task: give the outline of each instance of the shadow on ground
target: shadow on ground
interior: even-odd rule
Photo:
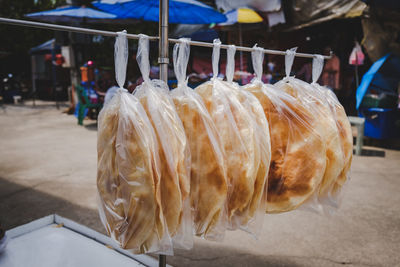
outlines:
[[[104,234],[105,232],[98,215],[97,211],[79,206],[65,200],[39,191],[32,188],[19,185],[0,178],[0,224],[5,229],[10,229],[29,222],[47,215],[56,213],[62,216],[73,220]],[[250,267],[263,266],[337,266],[350,264],[363,265],[359,263],[347,262],[339,262],[326,258],[307,256],[300,256],[288,255],[268,255],[268,251],[263,255],[246,252],[249,248],[243,248],[243,250],[234,249],[220,243],[212,242],[205,242],[196,238],[194,248],[188,251],[184,250],[175,250],[175,256],[167,256],[167,263],[176,266],[187,266],[198,267],[202,266],[213,267],[230,265],[234,267],[239,266],[246,266]],[[150,255],[156,258],[157,255]]]
[[[0,177],[0,225],[7,230],[45,216],[56,213],[62,216],[73,220],[84,225],[88,226],[93,229],[100,232],[105,233],[104,229],[100,221],[97,210],[94,210],[82,207],[60,198],[58,198],[31,188],[12,183]]]
[[[366,146],[370,146],[387,149],[396,150],[400,151],[400,138],[383,139],[383,140],[366,137],[364,140],[364,145]]]
[[[84,127],[88,130],[93,131],[97,131],[97,122],[92,122],[85,124],[84,122]]]

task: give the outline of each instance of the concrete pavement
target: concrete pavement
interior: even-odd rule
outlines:
[[[167,262],[176,266],[336,266],[344,265],[359,266],[400,266],[400,151],[378,149],[383,157],[370,156],[354,157],[352,169],[352,177],[347,186],[341,207],[335,215],[327,217],[304,211],[298,211],[277,215],[266,215],[257,240],[242,231],[227,232],[224,242],[218,243],[196,239],[194,249],[190,251],[176,251],[175,256],[167,258]],[[52,105],[42,104],[36,108],[28,106],[6,106],[5,113],[0,108],[0,224],[7,229],[20,225],[52,213],[56,213],[105,233],[97,214],[96,191],[96,127],[94,121],[84,121],[85,126],[78,126],[75,117],[63,114]]]

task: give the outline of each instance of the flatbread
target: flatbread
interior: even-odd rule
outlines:
[[[325,158],[326,150],[324,142],[318,134],[314,131],[312,127],[316,123],[315,118],[309,111],[291,96],[271,86],[258,83],[254,83],[244,87],[254,94],[261,104],[263,108],[270,127],[271,148],[271,163],[268,178],[268,188],[266,213],[277,213],[289,211],[295,209],[311,198],[318,189],[324,173],[326,163]]]
[[[267,190],[267,181],[271,157],[271,147],[270,140],[269,125],[264,113],[263,108],[256,97],[246,90],[242,89],[236,83],[228,83],[230,91],[236,95],[242,105],[246,108],[253,119],[255,130],[255,151],[256,149],[254,164],[256,169],[258,167],[254,183],[254,191],[251,200],[246,208],[241,211],[236,212],[236,227],[244,227],[253,232],[258,229],[248,229],[251,228],[259,228],[260,223],[265,211]],[[256,216],[259,211],[260,216]],[[232,228],[236,228],[234,224]],[[250,223],[253,225],[248,225]]]
[[[210,115],[207,110],[200,96],[190,88],[182,86],[174,89],[171,93],[176,109],[184,127],[191,152],[191,189],[190,193],[195,235],[209,239],[218,239],[222,236],[223,232],[220,227],[224,219],[224,210],[227,194],[227,181],[223,150],[219,135]]]
[[[326,167],[324,175],[320,185],[319,192],[320,197],[326,196],[332,187],[343,168],[344,164],[344,157],[337,125],[336,126],[336,121],[331,111],[325,95],[315,88],[311,87],[309,84],[294,78],[290,78],[289,82],[285,82],[283,81],[276,84],[277,87],[299,100],[303,106],[307,107],[312,112],[316,119],[317,123],[315,129],[323,139],[326,145]]]
[[[344,156],[344,165],[340,173],[331,190],[331,195],[336,196],[340,190],[347,180],[348,173],[350,169],[352,161],[353,151],[353,138],[352,134],[351,125],[348,119],[345,111],[342,105],[340,104],[335,95],[331,90],[326,89],[324,91],[331,108],[331,110],[336,120],[337,127],[339,132],[340,140]]]
[[[195,90],[202,98],[216,126],[222,141],[227,169],[228,182],[229,182],[227,206],[228,221],[233,220],[237,212],[243,212],[248,206],[252,199],[254,191],[254,186],[257,175],[258,167],[257,162],[256,135],[253,120],[250,113],[240,102],[237,96],[233,94],[226,82],[223,82],[217,79],[214,79],[199,86]]]
[[[97,186],[101,202],[100,213],[107,231],[124,249],[128,249],[135,253],[143,253],[157,251],[162,245],[165,233],[164,219],[161,210],[158,162],[156,137],[149,121],[142,107],[136,98],[131,95],[120,90],[104,108],[99,115],[98,140],[98,163]]]
[[[173,237],[179,232],[181,227],[190,227],[191,222],[184,221],[185,225],[182,224],[185,212],[190,213],[189,199],[190,187],[190,152],[184,129],[181,121],[175,109],[174,104],[168,93],[168,89],[165,84],[158,81],[149,81],[143,83],[135,92],[143,106],[155,130],[159,146],[159,152],[161,168],[161,178],[160,182],[162,210],[165,217],[168,228],[169,234]],[[185,209],[185,202],[189,203]]]

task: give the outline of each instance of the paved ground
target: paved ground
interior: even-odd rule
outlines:
[[[355,157],[352,169],[352,178],[348,185],[341,208],[336,215],[329,217],[303,211],[297,211],[285,214],[265,216],[263,228],[257,240],[242,232],[228,232],[223,243],[217,243],[196,239],[194,249],[190,251],[176,251],[175,257],[168,257],[168,263],[178,266],[336,266],[344,265],[357,266],[400,266],[400,151],[385,149],[372,154],[376,156]],[[38,108],[9,106],[4,110],[0,109],[0,224],[7,229],[52,213],[57,213],[102,232],[104,231],[97,214],[95,181],[96,177],[96,124],[92,121],[85,121],[85,126],[77,126],[75,117],[63,114],[53,106],[42,104]]]

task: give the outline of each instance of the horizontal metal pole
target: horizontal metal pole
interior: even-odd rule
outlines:
[[[0,17],[0,23],[14,25],[31,27],[38,28],[55,30],[73,32],[88,34],[114,37],[118,36],[116,32],[107,31],[85,28],[60,25],[45,23],[23,20],[4,18]],[[190,41],[190,45],[194,46],[207,47],[213,47],[213,43],[202,42],[196,41]],[[286,55],[285,51],[267,49],[263,49],[264,54],[281,55]],[[296,57],[310,58],[314,58],[316,56],[314,54],[300,53],[295,52]],[[236,46],[236,50],[240,51],[251,52],[253,51],[253,48],[240,46]],[[127,39],[139,39],[139,34],[127,34]],[[171,39],[171,38],[167,41],[174,43],[180,43],[179,39]],[[149,40],[157,40],[160,38],[156,36],[149,36]],[[324,59],[329,59],[333,56],[331,51],[330,55],[323,55]],[[221,44],[221,48],[228,49],[229,45]]]

